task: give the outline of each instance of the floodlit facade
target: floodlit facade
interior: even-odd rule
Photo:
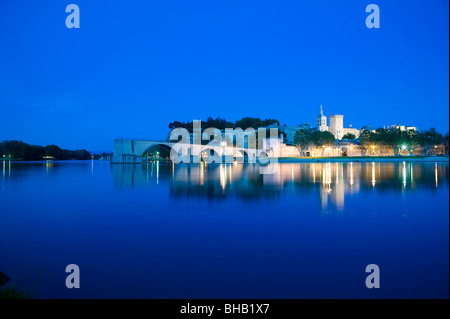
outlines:
[[[394,129],[400,129],[400,131],[408,131],[412,130],[413,131],[417,131],[417,127],[401,125],[397,124],[398,125],[391,125],[391,128]]]
[[[352,127],[350,124],[349,127],[344,127],[344,115],[333,115],[329,117],[329,127],[327,124],[327,117],[323,113],[323,109],[321,104],[320,111],[320,115],[316,117],[317,129],[321,131],[327,131],[333,134],[335,138],[341,140],[345,135],[349,133],[355,135],[356,139],[360,134],[360,130]]]

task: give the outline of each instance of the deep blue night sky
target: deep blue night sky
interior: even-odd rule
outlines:
[[[113,138],[124,137],[150,139],[165,139],[169,122],[220,116],[232,121],[248,116],[279,119],[282,124],[295,125],[306,122],[313,123],[323,103],[325,115],[344,114],[344,125],[352,124],[356,128],[369,124],[375,127],[400,123],[426,129],[433,126],[444,134],[449,128],[449,5],[447,0],[421,1],[376,0],[364,1],[296,1],[292,0],[212,1],[103,1],[72,0],[68,1],[26,1],[0,0],[0,140],[19,139],[32,144],[56,144],[64,148],[85,148],[91,151],[111,151]],[[371,3],[379,4],[381,14],[381,29],[368,29],[365,25],[365,6]],[[81,29],[67,29],[65,6],[71,3],[79,4],[81,12]]]

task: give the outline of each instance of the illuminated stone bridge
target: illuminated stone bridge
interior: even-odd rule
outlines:
[[[202,159],[205,161],[210,161],[230,163],[234,161],[256,163],[256,158],[265,158],[273,152],[273,148],[270,148],[269,154],[262,150],[239,147],[231,147],[223,145],[209,145],[185,144],[162,141],[123,139],[114,139],[114,150],[112,159],[112,163],[131,164],[139,164],[143,162],[143,154],[148,150],[156,146],[162,146],[171,150],[175,150],[178,157],[178,161],[185,163],[199,163]]]

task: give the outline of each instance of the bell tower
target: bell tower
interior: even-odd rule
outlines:
[[[320,114],[316,119],[316,124],[319,130],[322,131],[328,131],[327,121],[327,117],[323,115],[323,108],[321,104],[320,109]]]

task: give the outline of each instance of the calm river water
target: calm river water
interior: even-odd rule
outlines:
[[[9,275],[15,285],[33,294],[37,298],[449,298],[449,163],[424,163],[315,163],[279,164],[277,174],[261,176],[258,165],[248,164],[206,165],[202,164],[180,165],[153,163],[147,166],[135,165],[114,165],[101,161],[70,161],[66,162],[3,163],[0,188],[0,271]],[[65,285],[67,264],[77,264],[80,268],[81,289],[68,290]],[[380,269],[380,289],[368,289],[365,284],[367,264],[377,264]]]

